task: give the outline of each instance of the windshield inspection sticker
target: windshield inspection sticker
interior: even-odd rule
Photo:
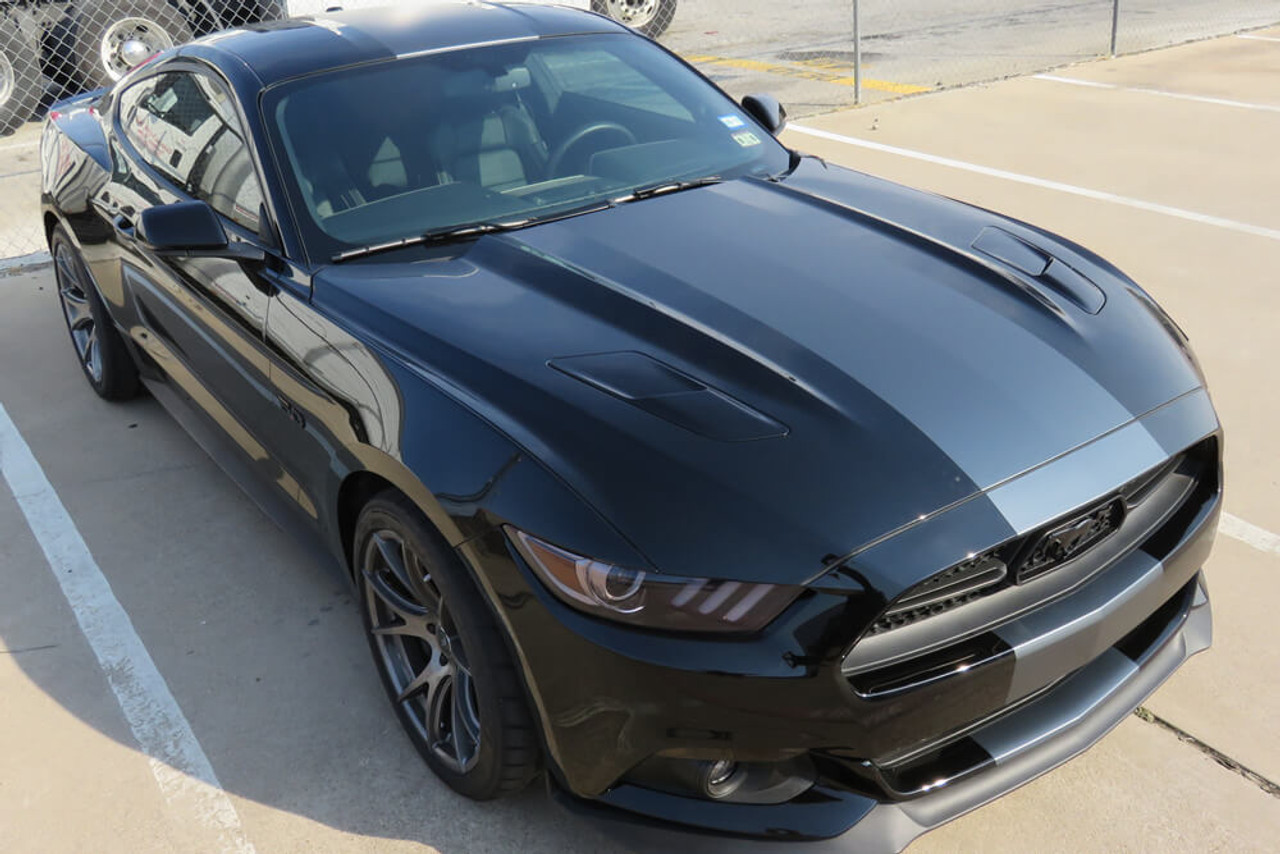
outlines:
[[[719,121],[728,128],[733,129],[741,128],[745,125],[744,121],[739,117],[735,115],[730,114],[728,115],[720,116]]]
[[[733,139],[742,147],[751,147],[761,144],[760,138],[750,131],[744,131],[733,135]]]

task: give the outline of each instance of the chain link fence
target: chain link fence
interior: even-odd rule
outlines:
[[[1280,22],[1280,0],[764,0],[542,0],[593,9],[660,39],[735,95],[769,91],[785,103],[794,117],[936,89],[1032,72],[1110,54],[1133,52]],[[0,0],[0,259],[44,250],[38,210],[38,118],[60,97],[108,85],[159,50],[223,29],[290,16],[321,14],[333,7],[396,5],[390,0]]]

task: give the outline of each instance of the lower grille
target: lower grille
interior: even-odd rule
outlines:
[[[1042,702],[1052,703],[1055,688],[1071,679],[1073,673],[1064,676],[1036,692],[1001,710],[998,714],[976,722],[935,742],[925,751],[912,754],[896,761],[871,766],[874,781],[884,793],[896,799],[909,799],[969,776],[994,764],[993,756],[983,746],[987,728],[996,727],[1020,710]],[[1156,652],[1187,619],[1199,581],[1199,575],[1179,590],[1111,648],[1140,665]]]

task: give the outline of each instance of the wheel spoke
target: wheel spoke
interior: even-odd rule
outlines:
[[[420,621],[425,624],[426,619],[434,615],[429,609],[411,600],[403,593],[393,588],[382,574],[374,571],[366,570],[365,577],[370,589],[386,607],[405,624],[413,624]]]
[[[449,615],[447,611],[442,613],[442,631],[446,631],[447,636],[442,645],[449,651],[450,659],[455,665],[466,677],[470,678],[472,673],[467,654],[461,639],[453,625]]]
[[[64,299],[62,304],[67,323],[69,328],[73,334],[79,331],[88,323],[92,323],[92,318],[85,306],[68,299]]]
[[[101,353],[95,328],[91,327],[86,340],[83,360],[86,367],[95,381],[101,377]]]
[[[58,253],[57,262],[57,267],[60,274],[59,278],[68,285],[74,285],[78,284],[78,277],[72,265],[68,252],[64,250]]]
[[[431,637],[426,627],[426,621],[419,619],[408,621],[400,617],[401,622],[392,624],[375,626],[371,629],[371,633],[377,636],[401,636],[418,638],[426,640]]]
[[[464,769],[470,765],[478,751],[481,735],[478,714],[474,701],[474,691],[470,678],[458,673],[453,682],[453,694],[451,706],[453,744],[457,760]]]
[[[414,679],[402,689],[396,701],[402,703],[419,695],[425,694],[425,705],[428,710],[432,708],[447,680],[453,679],[453,665],[440,665],[438,654],[433,654],[432,659]]]
[[[402,542],[380,534],[373,534],[373,540],[384,562],[404,588],[407,591],[414,591],[414,586],[411,580],[405,558],[405,550]]]

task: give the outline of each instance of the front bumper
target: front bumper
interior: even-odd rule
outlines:
[[[876,583],[845,589],[824,577],[762,633],[746,638],[669,635],[626,627],[576,613],[548,594],[498,528],[461,546],[458,553],[473,566],[508,633],[539,720],[554,788],[563,804],[621,829],[631,844],[641,837],[670,849],[670,833],[681,833],[678,850],[722,849],[729,834],[735,851],[776,843],[834,846],[831,850],[898,850],[915,836],[1009,791],[1080,752],[1123,719],[1188,657],[1209,645],[1211,618],[1200,572],[1209,553],[1221,504],[1220,439],[1208,399],[1200,392],[858,554],[857,564],[869,578],[887,578],[892,567],[922,564],[940,569],[961,555],[1055,522],[1063,506],[1091,507],[1121,479],[1134,478],[1177,457],[1189,461],[1161,479],[1148,498],[1127,512],[1132,528],[1062,568],[921,622],[853,641],[886,605]],[[786,803],[759,805],[678,795],[637,784],[636,768],[650,759],[787,763],[801,755],[815,766],[816,783]],[[934,674],[934,658],[979,641],[988,654],[979,663]]]
[[[996,748],[994,765],[966,779],[954,782],[911,800],[888,802],[844,792],[841,802],[857,823],[836,837],[803,842],[740,838],[731,841],[734,852],[813,852],[817,854],[898,852],[920,835],[1012,791],[1087,749],[1120,723],[1191,656],[1210,647],[1213,621],[1202,577],[1197,574],[1169,623],[1137,662],[1114,647],[1054,687],[1052,691],[974,734]],[[724,837],[682,829],[667,822],[681,814],[680,807],[649,797],[602,798],[628,810],[613,809],[554,790],[556,802],[595,824],[602,833],[624,840],[633,851],[723,852],[727,849]],[[641,813],[645,807],[665,807],[661,823]],[[746,812],[754,808],[725,804],[701,804],[704,808],[728,807]],[[761,822],[744,815],[734,822],[743,827]],[[706,809],[698,821],[706,827]]]

